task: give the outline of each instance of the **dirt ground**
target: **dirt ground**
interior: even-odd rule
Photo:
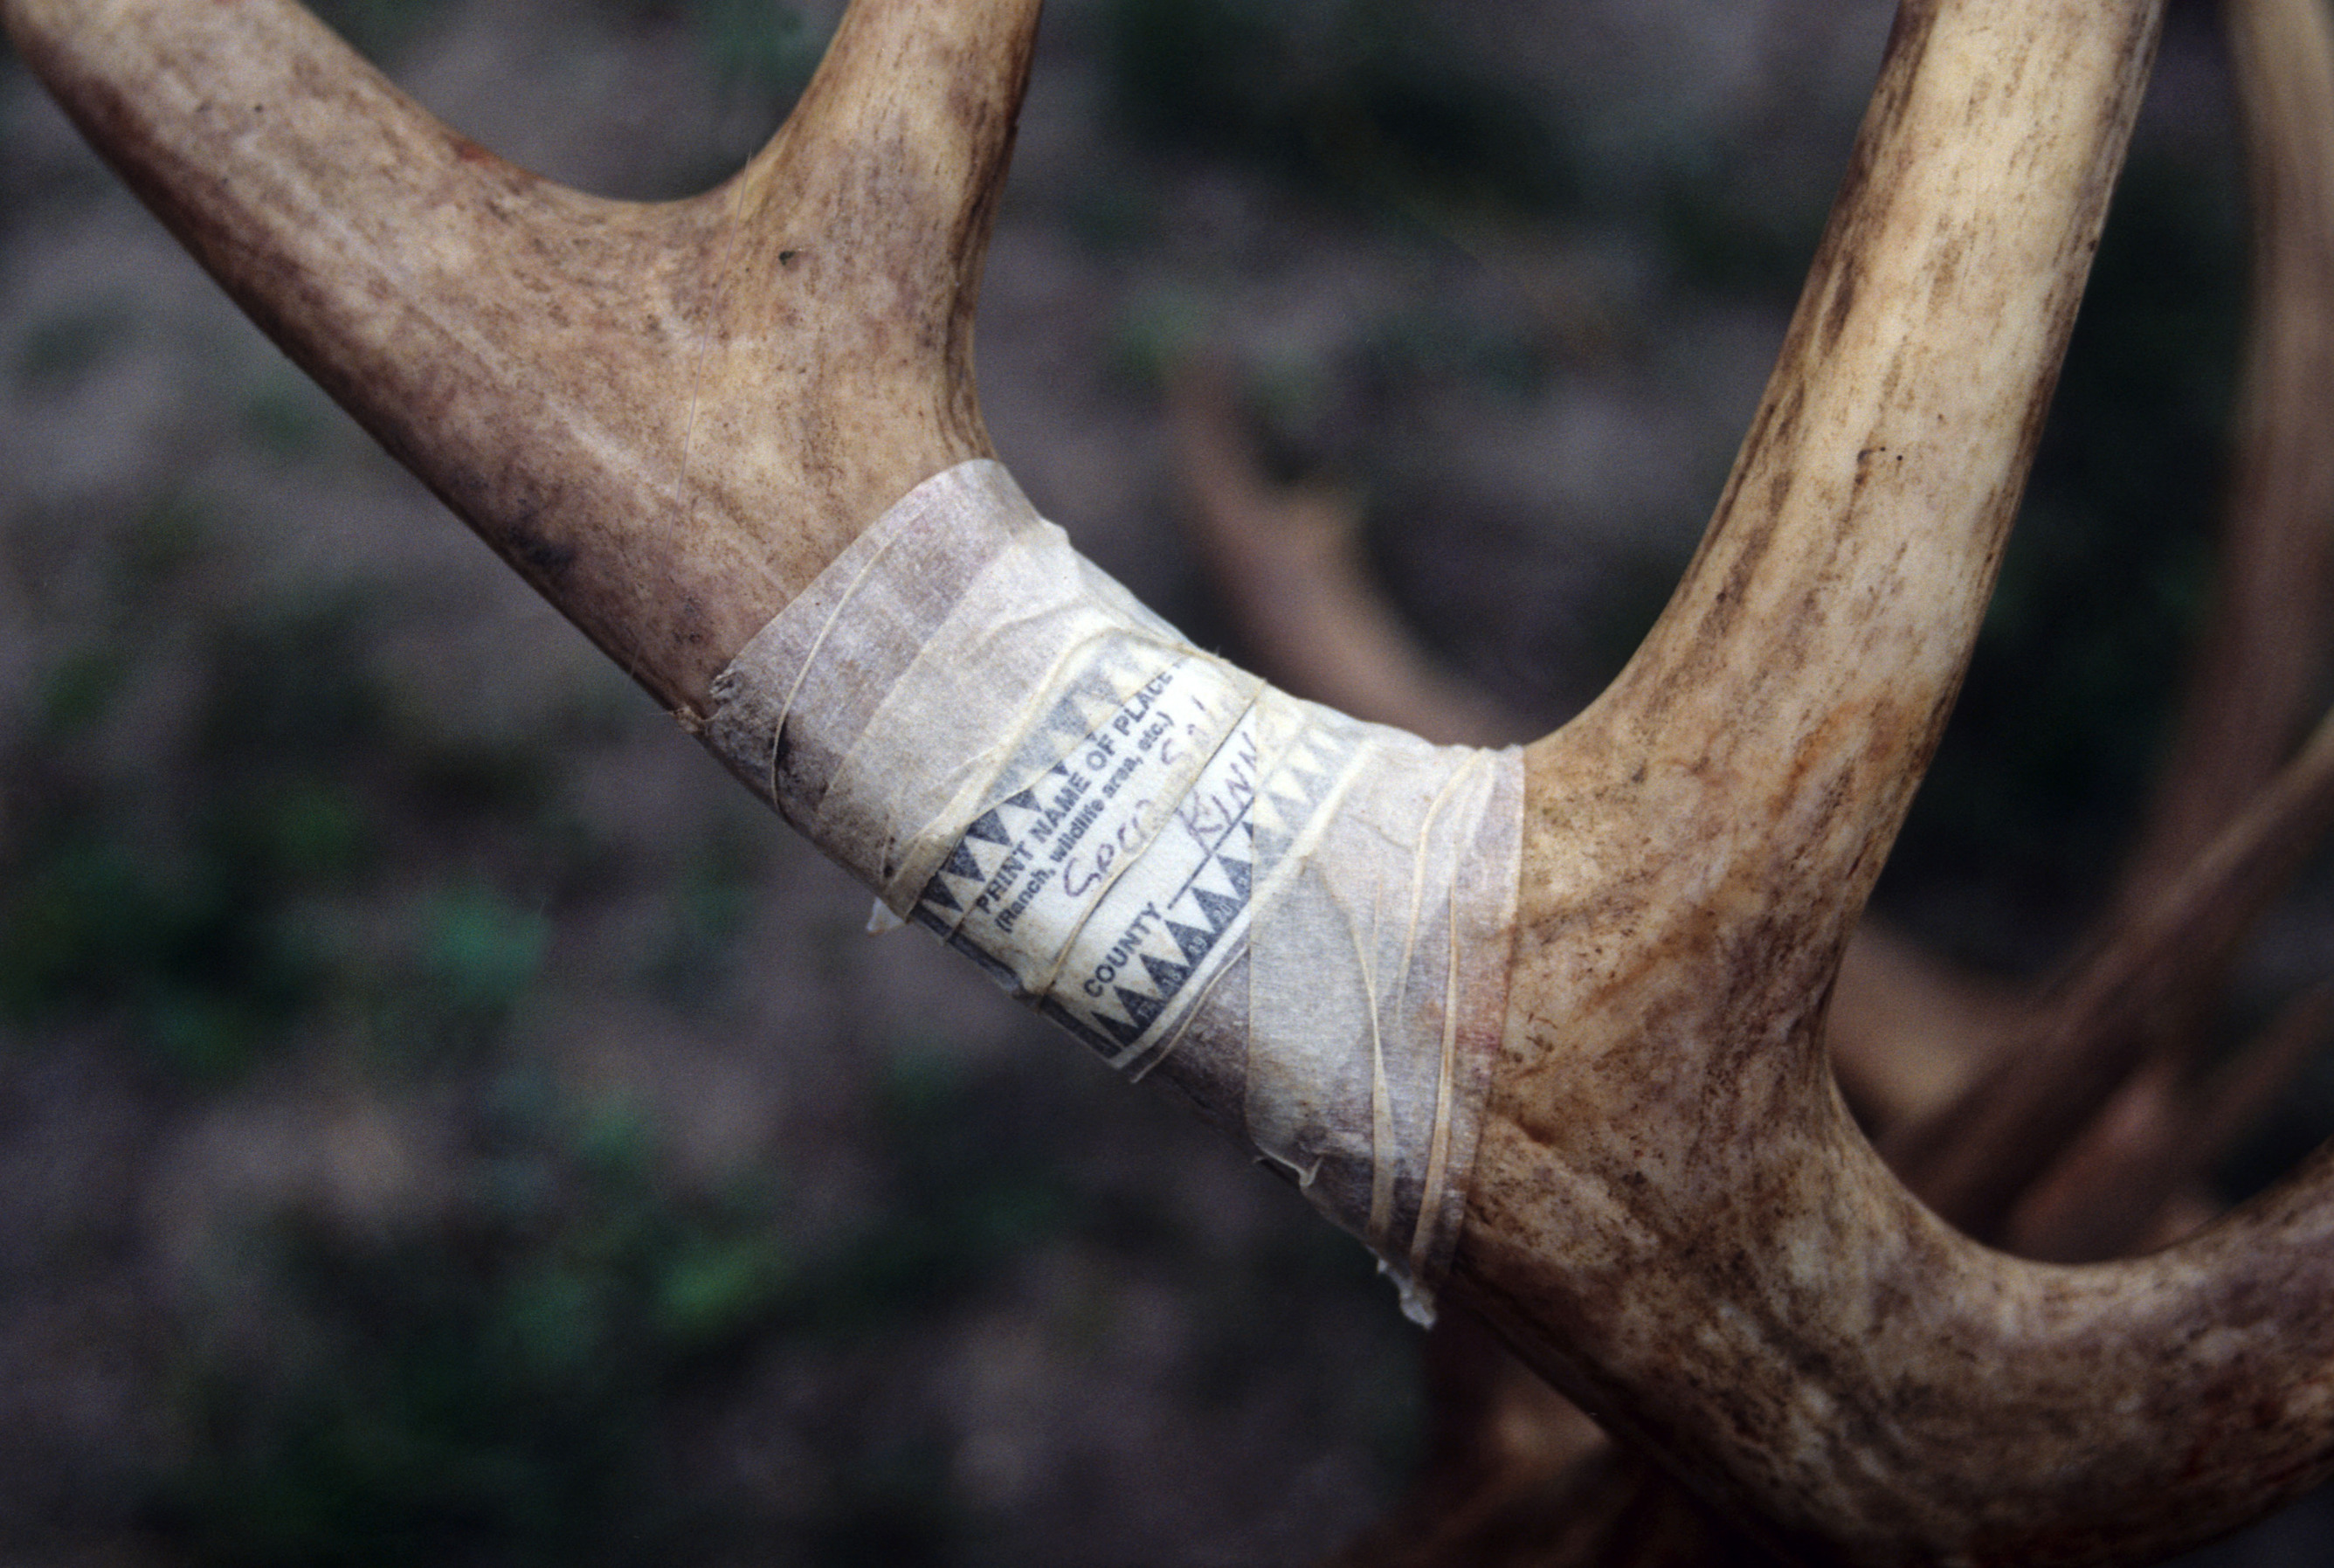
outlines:
[[[912,933],[866,937],[867,896],[788,834],[241,322],[6,57],[0,93],[0,1560],[28,1564],[513,1563],[1248,1564],[1307,1562],[1374,1518],[1398,1495],[1423,1441],[1418,1343],[1364,1253],[1163,1100],[1126,1085]],[[1514,708],[1552,721],[1596,688],[1658,604],[1714,496],[1775,348],[1887,27],[1876,0],[1546,5],[1307,0],[1273,14],[1216,0],[1059,0],[1049,14],[981,307],[981,397],[1000,454],[1080,546],[1204,642],[1228,636],[1188,544],[1161,409],[1165,372],[1192,354],[1225,355],[1276,467],[1353,486],[1382,578],[1428,647]],[[2098,396],[2059,441],[1957,736],[1886,897],[1929,939],[2010,972],[2044,967],[2098,890],[2134,800],[2205,564],[2241,273],[2239,188],[2209,13],[2179,12],[2135,175],[2119,321],[2068,382]],[[767,134],[832,24],[832,8],[746,0],[349,0],[332,13],[415,95],[506,157],[596,192],[648,198],[702,188]],[[2334,879],[2320,873],[2265,933],[2238,1006],[2327,967]],[[2316,1074],[2229,1173],[2242,1188],[2334,1124],[2334,1082]],[[2286,1524],[2287,1561],[2323,1561],[2321,1515]]]

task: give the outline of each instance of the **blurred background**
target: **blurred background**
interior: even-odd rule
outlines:
[[[1419,1345],[1364,1253],[1164,1101],[1124,1084],[913,934],[863,936],[868,898],[772,820],[241,322],[0,53],[0,1560],[22,1563],[1302,1563],[1351,1536],[1398,1497],[1424,1442]],[[1349,494],[1377,577],[1421,644],[1510,710],[1554,723],[1608,678],[1660,605],[1719,492],[1838,178],[1889,22],[1880,0],[1054,0],[980,312],[981,395],[999,451],[1042,511],[1201,642],[1242,651],[1191,548],[1163,400],[1178,365],[1219,357],[1268,469]],[[1896,921],[1956,958],[2014,977],[2044,972],[2096,906],[2140,798],[2209,575],[2243,291],[2243,189],[2213,8],[2181,3],[1967,700],[1881,896]],[[760,144],[813,68],[838,7],[783,0],[337,0],[318,9],[432,109],[516,162],[596,192],[649,199],[703,188]],[[2235,1014],[2329,967],[2334,880],[2321,861],[2247,960]],[[2232,1193],[2260,1184],[2334,1125],[2334,1072],[2316,1069],[2222,1173]]]

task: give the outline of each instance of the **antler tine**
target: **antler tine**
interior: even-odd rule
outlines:
[[[596,199],[547,183],[486,152],[416,106],[292,0],[195,5],[165,0],[9,0],[4,13],[18,49],[130,184],[267,332],[573,620],[670,707],[694,708],[733,653],[873,517],[931,473],[989,450],[970,380],[971,306],[1033,39],[1038,0],[878,0],[855,5],[797,111],[763,154],[721,190],[655,207]]]
[[[1457,1269],[1473,1297],[1551,1379],[1734,1512],[1811,1561],[2088,1563],[2164,1552],[2231,1526],[2334,1469],[2334,1270],[2326,1161],[2245,1217],[2156,1260],[2080,1270],[2023,1264],[1977,1247],[1911,1200],[1850,1125],[1822,1066],[1820,1020],[1840,949],[1933,746],[1975,633],[2152,56],[2161,10],[2152,0],[1909,0],[1900,14],[1872,111],[1779,364],[1710,533],[1669,610],[1628,670],[1583,717],[1535,747],[1511,1015]]]

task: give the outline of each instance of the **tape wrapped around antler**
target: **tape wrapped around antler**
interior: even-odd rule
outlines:
[[[1161,1075],[1297,1180],[1316,1206],[1376,1250],[1422,1322],[1457,1240],[1489,1072],[1503,1024],[1520,837],[1521,754],[1438,746],[1289,697],[1189,644],[1041,520],[1000,465],[976,460],[931,478],[876,522],[743,649],[718,681],[703,738],[728,765],[902,919],[925,927],[1124,1071]]]

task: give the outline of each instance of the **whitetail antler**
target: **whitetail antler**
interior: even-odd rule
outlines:
[[[702,712],[710,682],[737,649],[882,509],[934,471],[989,452],[970,381],[972,301],[1027,66],[1035,0],[934,0],[859,10],[845,22],[796,115],[746,170],[703,197],[654,207],[599,200],[547,183],[496,158],[420,110],[299,6],[271,0],[196,5],[138,0],[34,0],[5,13],[17,46],[107,159],[262,326],[503,556],[670,708]]]
[[[1646,647],[1593,709],[1529,753],[1511,973],[1451,1282],[1552,1379],[1772,1542],[1815,1561],[2073,1563],[2162,1552],[2234,1525],[2334,1471],[2334,1172],[2327,1159],[2204,1236],[2146,1261],[2073,1270],[2013,1263],[1953,1234],[1889,1178],[1838,1106],[1819,1043],[1837,957],[1933,747],[1989,590],[2154,46],[2158,0],[1906,0],[1843,194],[1777,370],[1702,550]],[[719,718],[719,678],[788,603],[845,602],[875,569],[838,582],[829,565],[922,482],[988,453],[969,380],[970,303],[1036,24],[1036,0],[858,0],[787,128],[728,187],[667,207],[599,202],[540,183],[437,126],[285,0],[0,0],[18,47],[108,156],[264,326],[584,630],[690,722]],[[781,700],[765,762],[784,796],[796,712]],[[871,877],[892,882],[919,846],[881,833]],[[1437,1110],[1437,1172],[1466,1172]],[[1151,627],[1114,601],[1113,627]]]

